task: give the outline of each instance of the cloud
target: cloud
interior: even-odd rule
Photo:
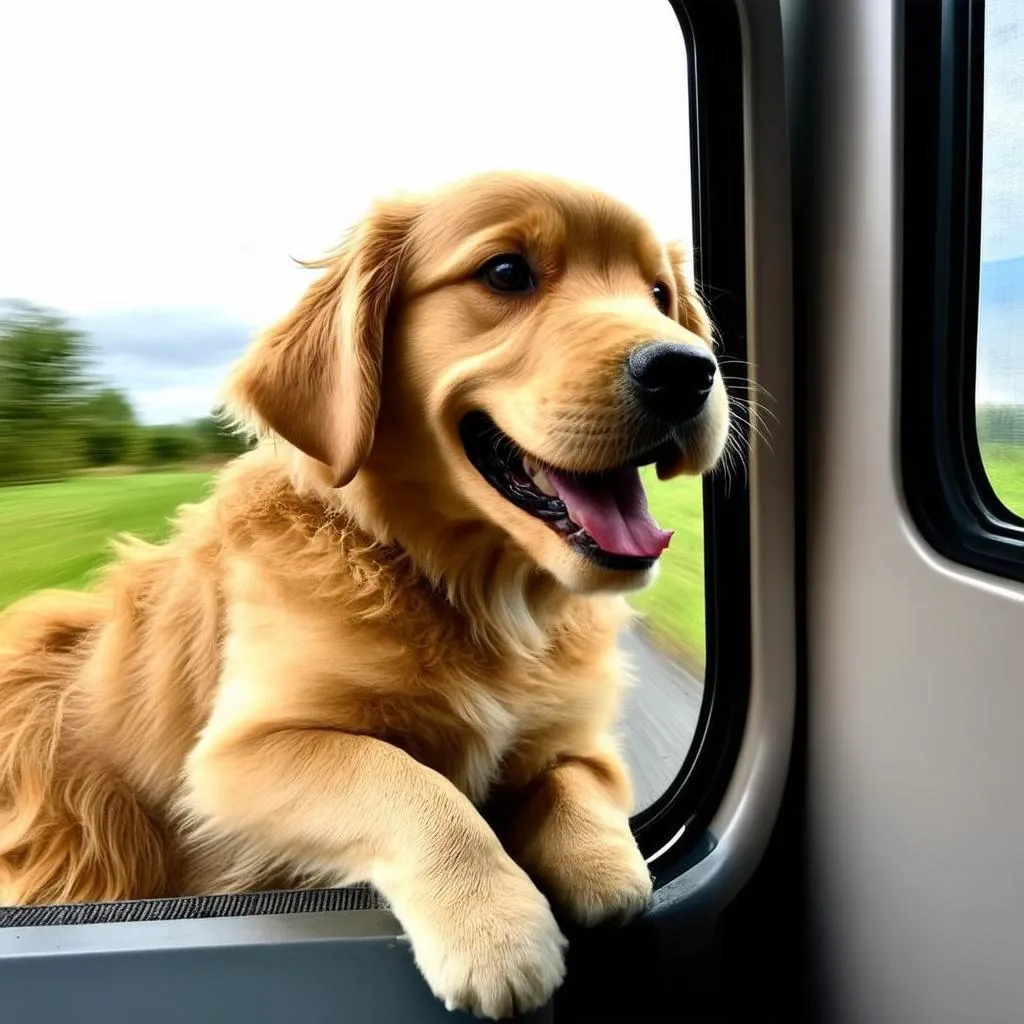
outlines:
[[[213,311],[172,308],[119,311],[115,313],[86,315],[75,318],[75,324],[90,336],[94,349],[96,371],[102,379],[128,394],[143,422],[174,422],[206,415],[215,403],[218,389],[229,366],[247,346],[254,332],[248,325],[228,320]]]
[[[77,324],[94,338],[101,348],[104,358],[129,363],[136,362],[154,370],[188,367],[194,369],[222,366],[239,355],[251,338],[254,329],[246,325],[227,321],[214,311],[172,308],[122,311],[113,313],[84,315],[76,318]]]

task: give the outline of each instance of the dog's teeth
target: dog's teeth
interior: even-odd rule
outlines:
[[[551,484],[546,473],[542,470],[538,470],[530,476],[536,487],[543,493],[552,497],[558,497],[557,492]]]
[[[541,468],[535,465],[528,455],[523,457],[523,467],[524,471],[538,489],[547,496],[554,497],[558,497],[557,492],[551,484],[545,471]]]

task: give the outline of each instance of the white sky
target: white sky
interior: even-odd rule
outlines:
[[[987,0],[985,21],[984,125],[982,191],[982,259],[999,260],[1024,255],[1024,4],[1019,0]]]
[[[1024,4],[1019,0],[987,0],[985,15],[984,133],[983,141],[981,255],[983,261],[1008,260],[1024,256]],[[994,302],[991,280],[982,279],[978,353],[977,401],[1024,403],[1024,283],[1019,269],[1011,281],[1004,278],[997,290],[1013,287],[1013,294],[1002,294]]]
[[[199,308],[256,326],[282,313],[307,280],[288,256],[313,257],[332,244],[376,194],[426,186],[476,170],[518,166],[566,174],[607,189],[640,208],[668,235],[689,237],[688,131],[685,122],[686,69],[683,39],[666,0],[434,0],[342,0],[334,2],[186,0],[174,3],[13,0],[0,13],[0,106],[6,152],[0,164],[0,296],[18,296],[76,313],[155,307]]]
[[[561,173],[607,189],[639,208],[666,238],[691,235],[685,48],[668,0],[162,0],[8,0],[0,6],[0,297],[22,297],[80,317],[123,315],[119,329],[96,333],[102,370],[130,393],[145,420],[172,420],[207,412],[225,368],[253,329],[281,315],[310,280],[288,257],[314,257],[333,244],[376,195],[432,185],[476,170],[517,167]],[[999,259],[1024,254],[1024,20],[1018,0],[990,0],[986,86],[983,257]],[[980,340],[999,365],[994,382],[1024,373],[1017,314],[1008,336]],[[213,343],[218,323],[225,325],[221,345]],[[185,331],[193,344],[175,344]]]

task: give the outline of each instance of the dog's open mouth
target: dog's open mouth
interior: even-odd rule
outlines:
[[[520,449],[484,412],[468,414],[461,423],[461,436],[468,458],[485,479],[510,502],[547,524],[590,559],[606,568],[630,570],[649,568],[668,546],[673,532],[661,529],[650,513],[638,468],[678,454],[675,443],[669,440],[616,468],[598,473],[573,473],[545,464]]]

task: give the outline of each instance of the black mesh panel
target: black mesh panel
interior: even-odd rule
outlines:
[[[0,928],[193,919],[334,911],[388,910],[387,902],[369,885],[356,885],[342,888],[278,891],[122,902],[84,903],[52,906],[0,907]]]

